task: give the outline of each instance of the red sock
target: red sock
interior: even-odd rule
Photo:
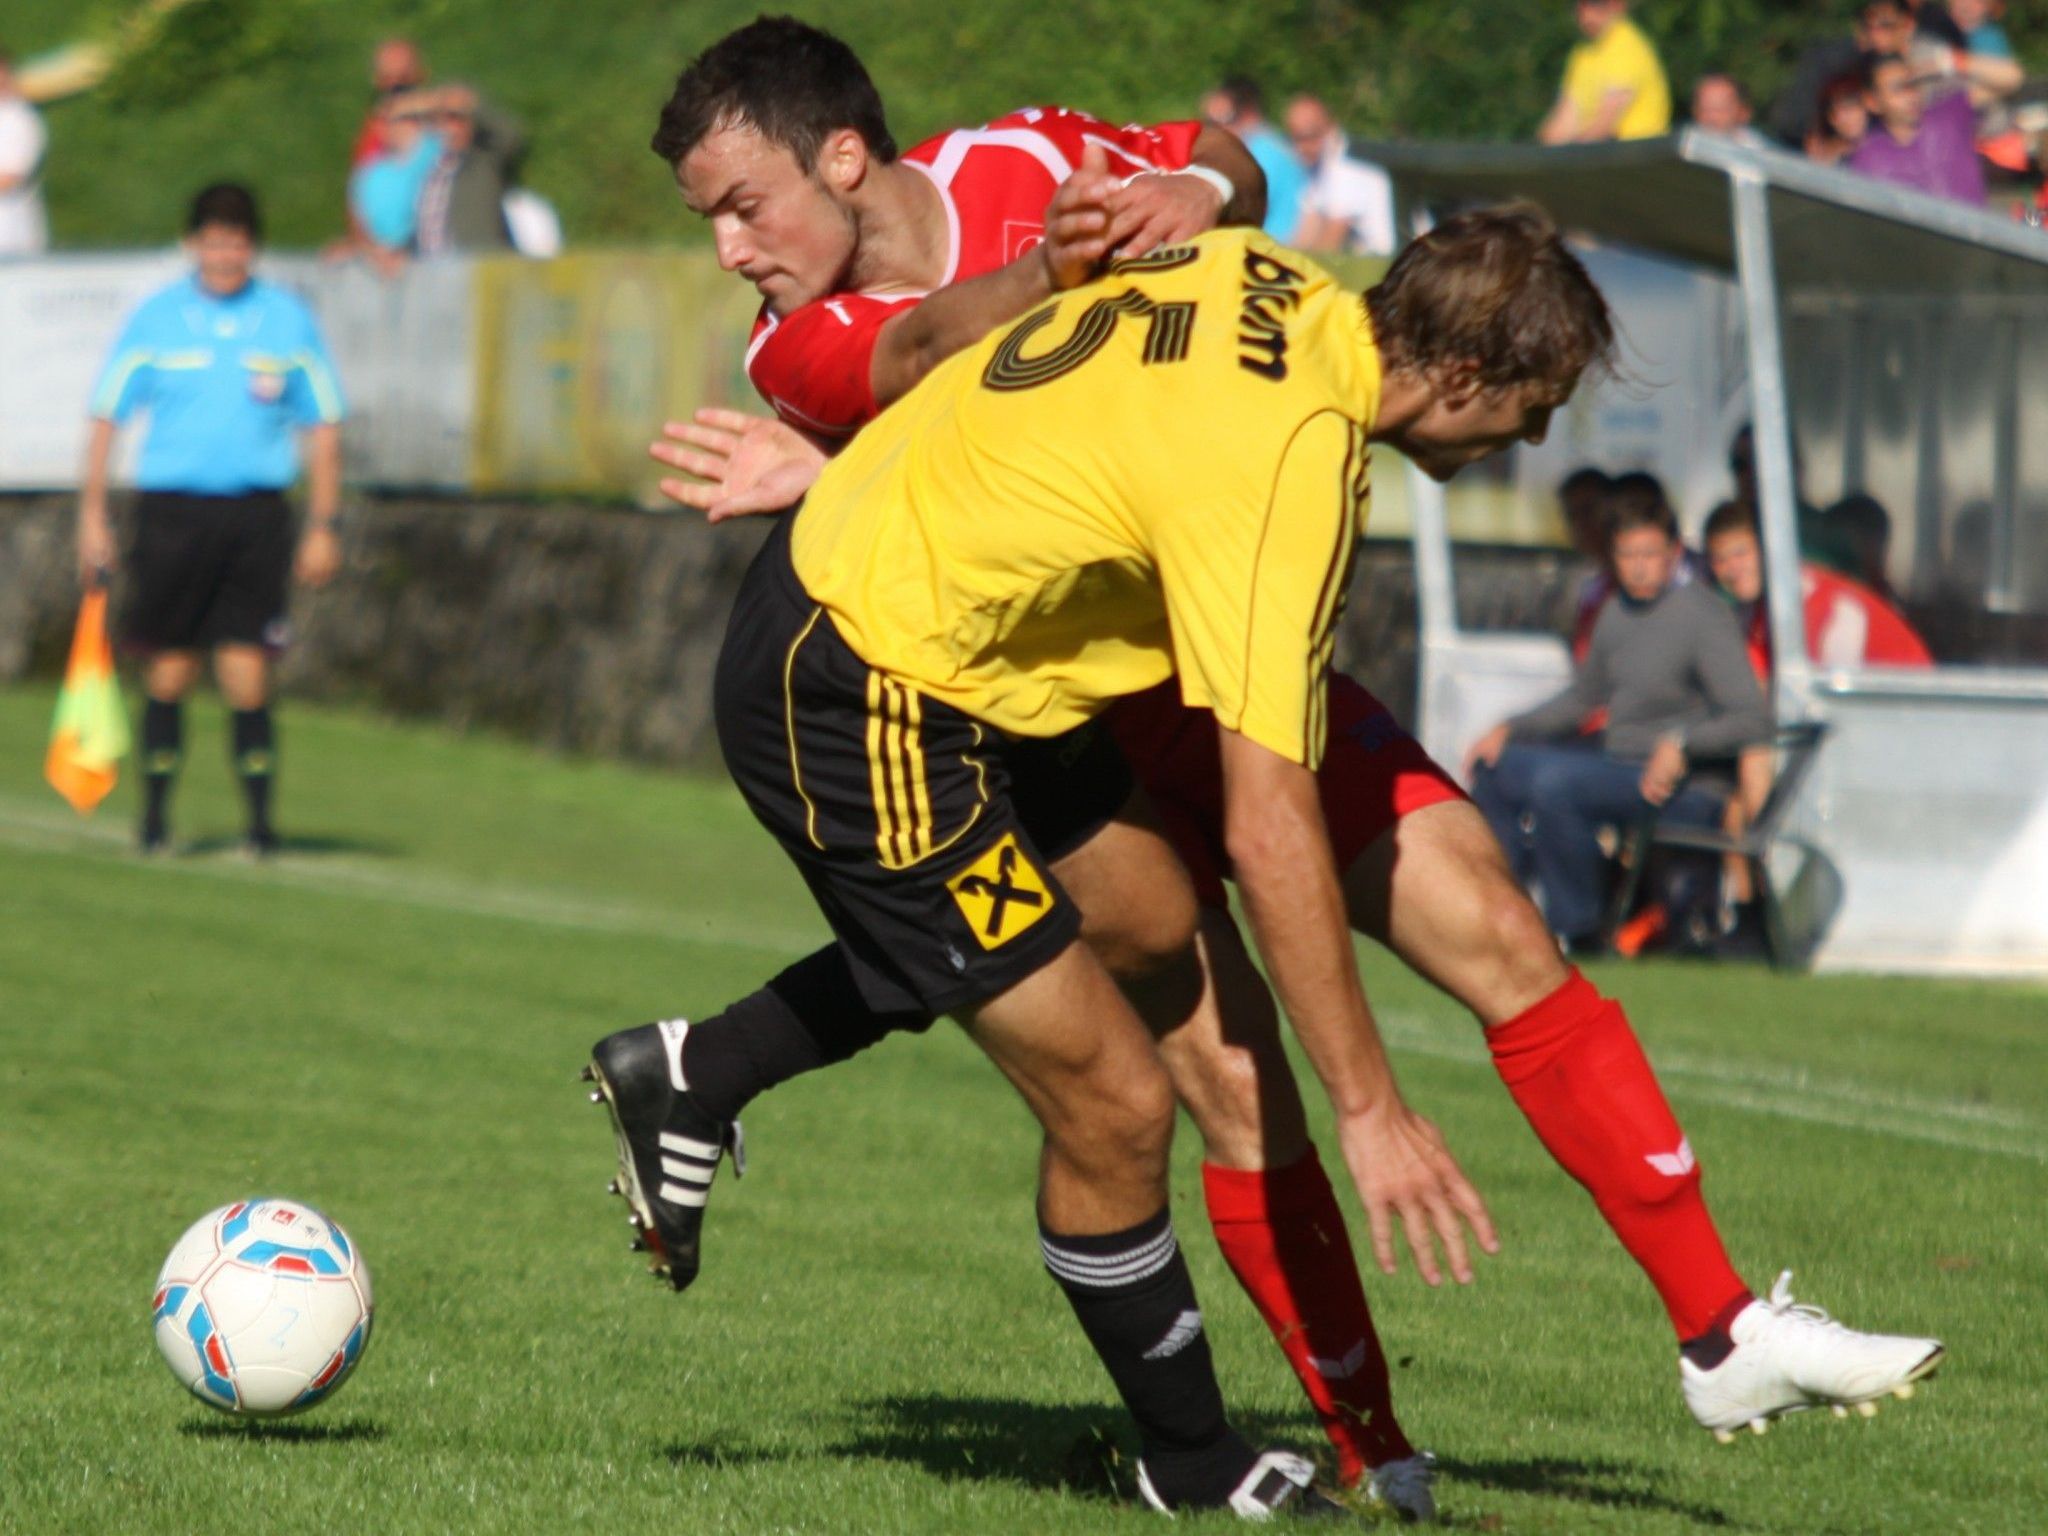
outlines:
[[[1288,1168],[1240,1172],[1204,1162],[1203,1177],[1208,1211],[1222,1254],[1280,1345],[1337,1451],[1340,1480],[1349,1487],[1368,1469],[1416,1454],[1395,1418],[1386,1361],[1367,1306],[1344,1218],[1314,1148]]]
[[[1588,1190],[1607,1222],[1659,1291],[1681,1342],[1707,1333],[1731,1302],[1750,1294],[1727,1256],[1702,1197],[1700,1169],[1619,1004],[1607,999],[1575,970],[1563,986],[1528,1010],[1486,1032],[1497,1071],[1541,1140],[1559,1164]]]

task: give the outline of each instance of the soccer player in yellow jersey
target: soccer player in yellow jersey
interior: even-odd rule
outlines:
[[[1043,1255],[1139,1424],[1144,1495],[1162,1508],[1228,1506],[1250,1515],[1309,1497],[1305,1463],[1253,1449],[1229,1429],[1165,1199],[1173,1094],[1149,1033],[1098,955],[1119,947],[1184,954],[1197,918],[1188,877],[1138,810],[1112,817],[1095,836],[1121,839],[1118,863],[1132,900],[1082,913],[1039,850],[1061,827],[1127,802],[1128,774],[1092,721],[1111,700],[1171,677],[1220,723],[1230,855],[1260,949],[1346,1134],[1391,1081],[1362,993],[1313,773],[1324,747],[1325,668],[1369,494],[1369,444],[1385,440],[1438,476],[1516,441],[1541,439],[1549,414],[1612,345],[1605,303],[1541,214],[1522,208],[1458,217],[1409,249],[1365,301],[1263,236],[1231,230],[1124,263],[953,358],[854,440],[765,547],[738,597],[716,683],[719,730],[734,779],[809,882],[872,1009],[953,1013],[1024,1094],[1046,1131],[1039,1210]],[[665,1135],[660,1146],[626,1148],[629,1180],[691,1183],[719,1150]],[[1066,780],[1026,810],[1011,799],[1006,760],[1036,743],[1057,748]],[[1460,1176],[1453,1195],[1482,1246],[1493,1246],[1483,1208]]]

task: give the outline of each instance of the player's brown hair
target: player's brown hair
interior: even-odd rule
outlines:
[[[1407,246],[1364,299],[1375,340],[1389,369],[1412,370],[1426,375],[1455,364],[1475,365],[1483,386],[1534,384],[1561,402],[1588,369],[1612,369],[1616,335],[1609,307],[1579,260],[1565,246],[1551,218],[1533,203],[1518,202],[1464,213],[1445,220]]]
[[[651,142],[651,149],[673,168],[706,136],[721,129],[744,125],[791,152],[806,172],[814,167],[826,137],[843,128],[859,132],[874,159],[887,164],[898,156],[878,91],[854,51],[834,35],[787,16],[763,16],[712,45],[680,73]]]

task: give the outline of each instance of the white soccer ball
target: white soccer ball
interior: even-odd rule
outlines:
[[[351,1239],[323,1214],[299,1202],[275,1198],[239,1201],[209,1213],[189,1228],[170,1251],[153,1292],[155,1342],[176,1379],[200,1400],[227,1413],[277,1417],[303,1410],[330,1395],[353,1370],[368,1344],[374,1311],[370,1275]]]

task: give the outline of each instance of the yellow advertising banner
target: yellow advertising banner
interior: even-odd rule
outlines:
[[[681,418],[702,404],[758,405],[744,374],[744,353],[758,299],[746,284],[719,270],[709,251],[668,253],[586,253],[538,263],[507,256],[477,262],[474,273],[476,412],[472,442],[472,486],[480,493],[574,493],[629,497],[648,506],[660,504],[654,485],[662,471],[645,454],[664,420]]]

